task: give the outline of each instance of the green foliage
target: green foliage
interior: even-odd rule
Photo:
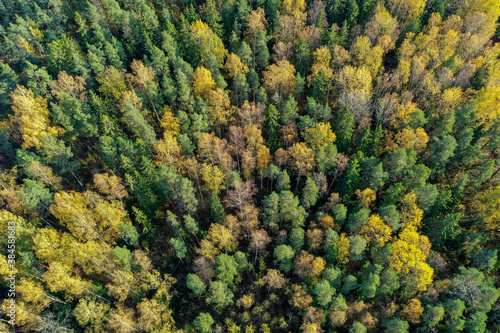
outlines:
[[[283,222],[290,224],[294,228],[301,227],[303,226],[308,215],[303,207],[299,205],[299,200],[292,192],[288,191],[283,191],[279,193],[280,201],[280,215]]]
[[[366,209],[367,208],[363,208],[361,209],[355,213],[351,214],[348,219],[348,222],[346,226],[349,232],[354,234],[358,232],[368,221],[370,214],[370,210]]]
[[[486,331],[487,325],[486,321],[488,318],[487,314],[484,312],[476,312],[472,314],[471,314],[470,318],[466,321],[466,328],[468,332],[475,333],[482,333]]]
[[[299,227],[296,227],[291,230],[289,238],[290,244],[290,245],[295,252],[296,253],[300,253],[301,250],[304,244],[304,234],[305,234],[303,229]]]
[[[183,219],[185,228],[189,233],[194,234],[194,235],[198,233],[199,229],[198,223],[197,222],[194,218],[189,215],[184,215]]]
[[[263,223],[268,226],[271,230],[275,231],[279,229],[279,225],[281,221],[280,210],[280,200],[279,195],[273,192],[262,200],[263,212]]]
[[[294,258],[295,254],[295,253],[291,246],[287,245],[278,245],[274,250],[274,257],[277,263],[279,263],[279,267],[281,271],[287,272],[291,271],[293,268],[293,264],[292,259]]]
[[[456,319],[462,317],[464,311],[466,307],[464,302],[461,299],[457,298],[458,299],[449,300],[444,304],[444,308],[447,315],[452,319]]]
[[[426,323],[427,326],[434,327],[444,318],[445,312],[444,308],[440,306],[427,306],[424,312],[422,320]]]
[[[347,275],[343,277],[343,282],[341,290],[342,294],[348,294],[352,291],[358,288],[358,282],[356,277],[352,275]]]
[[[113,256],[116,263],[122,267],[125,271],[127,271],[131,270],[131,266],[133,258],[133,256],[131,252],[125,247],[120,247],[116,246],[112,251]]]
[[[238,266],[238,269],[241,273],[241,271],[245,271],[248,267],[248,261],[246,257],[245,253],[241,252],[242,251],[237,251],[234,255],[234,259],[236,262]]]
[[[226,215],[224,209],[216,192],[212,192],[210,196],[210,209],[212,217],[214,221],[215,222],[221,224],[225,224],[226,219]]]
[[[134,226],[125,224],[121,224],[121,228],[122,236],[125,239],[127,243],[134,247],[138,247],[139,245],[139,234],[137,230]]]
[[[367,241],[362,237],[358,235],[354,235],[356,236],[349,236],[350,244],[351,244],[350,249],[351,256],[352,260],[362,260],[363,258],[363,253],[366,247],[367,243]]]
[[[397,231],[401,226],[400,221],[400,216],[398,211],[397,210],[395,205],[389,205],[385,206],[381,206],[379,209],[379,214],[380,216],[383,220],[393,231]]]
[[[198,317],[194,320],[193,325],[200,330],[200,332],[204,333],[208,333],[212,332],[212,326],[215,322],[212,317],[209,313],[200,313]]]
[[[176,256],[180,259],[186,258],[185,257],[187,252],[187,248],[183,239],[175,237],[170,239],[170,244],[173,248],[175,251]]]
[[[396,272],[391,268],[387,268],[382,271],[382,272],[380,276],[380,284],[378,288],[377,289],[377,293],[383,297],[389,296],[391,295],[400,287],[399,278]]]
[[[283,170],[278,177],[278,179],[276,187],[276,191],[280,192],[285,191],[289,191],[291,187],[290,186],[290,178],[286,170]]]
[[[489,311],[492,305],[500,296],[500,291],[494,287],[492,280],[487,278],[483,273],[475,268],[471,268],[460,267],[459,272],[454,278],[450,287],[450,294],[464,301],[468,309],[478,311]]]
[[[473,259],[472,266],[477,268],[481,270],[484,270],[488,271],[492,270],[497,262],[497,254],[498,250],[491,250],[483,248],[479,249],[475,248],[471,254],[471,258]]]
[[[306,210],[308,210],[313,206],[316,204],[318,197],[319,191],[317,186],[313,179],[309,177],[307,177],[305,185],[303,190],[302,205]]]
[[[56,0],[2,0],[0,4],[0,234],[9,235],[16,227],[16,323],[18,331],[153,332],[367,332],[499,332],[498,215],[500,127],[498,33],[499,1],[351,0],[301,1],[283,0],[187,1],[135,0],[66,1]],[[8,236],[0,240],[0,275],[6,279],[13,253]],[[199,95],[201,65],[214,83]]]
[[[215,258],[217,278],[222,281],[228,284],[228,285],[232,285],[235,277],[238,273],[238,268],[239,266],[234,257],[226,254],[220,254]]]
[[[210,303],[214,303],[216,308],[222,309],[232,304],[234,295],[228,287],[226,283],[222,281],[215,281],[210,284],[209,293],[207,300]]]
[[[334,131],[337,136],[338,147],[340,151],[346,153],[350,149],[352,136],[354,131],[354,120],[348,106],[346,105],[341,108],[338,113],[337,118],[335,122]]]
[[[321,281],[317,283],[313,291],[316,297],[317,302],[321,307],[326,308],[331,301],[333,296],[335,292],[335,290],[327,280],[321,280]]]
[[[398,318],[392,318],[385,323],[385,332],[394,333],[404,333],[408,332],[409,328],[409,326],[408,322]]]
[[[359,322],[355,321],[352,326],[349,330],[349,333],[366,333],[367,331],[367,329],[364,325]]]
[[[370,274],[368,278],[365,280],[363,280],[360,287],[362,295],[367,298],[372,298],[376,296],[378,286],[380,285],[380,278],[378,274]]]
[[[195,297],[197,297],[204,293],[206,289],[206,286],[204,282],[195,274],[190,273],[187,277],[186,284],[188,288],[192,290]]]

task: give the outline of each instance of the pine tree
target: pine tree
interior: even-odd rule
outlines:
[[[210,196],[210,208],[211,214],[213,219],[216,223],[224,225],[226,222],[226,215],[224,209],[216,192],[212,192]]]
[[[336,122],[335,121],[334,131],[337,137],[339,150],[343,152],[347,152],[350,148],[351,144],[351,140],[354,130],[354,120],[348,106],[347,105],[342,107],[339,111]]]

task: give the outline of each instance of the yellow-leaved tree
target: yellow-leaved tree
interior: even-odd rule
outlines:
[[[207,23],[200,20],[191,23],[190,27],[192,36],[199,49],[202,63],[205,63],[208,59],[211,52],[214,55],[220,65],[222,65],[226,56],[227,52],[222,41],[212,30]]]
[[[227,72],[228,77],[232,79],[238,74],[245,74],[249,72],[249,68],[246,64],[242,62],[239,56],[233,53],[232,53],[228,55],[228,56],[224,67]]]
[[[378,214],[374,214],[370,216],[367,224],[362,227],[359,233],[362,236],[371,244],[375,246],[384,246],[391,238],[392,231],[390,227],[386,225]]]
[[[194,74],[193,83],[193,93],[196,98],[200,97],[206,100],[208,100],[210,93],[216,86],[216,82],[212,78],[211,72],[203,66],[199,66],[196,70]]]
[[[267,91],[271,99],[279,104],[289,96],[295,94],[296,82],[295,73],[296,71],[294,66],[288,60],[283,60],[268,66],[263,72],[263,86]]]
[[[102,240],[112,245],[120,235],[122,224],[130,225],[131,223],[124,208],[122,203],[118,201],[109,201],[90,191],[83,193],[71,191],[68,192],[62,191],[55,194],[54,199],[54,204],[50,206],[50,210],[59,221],[78,239],[82,241],[95,240]]]
[[[333,132],[331,128],[331,123],[323,123],[321,122],[316,124],[316,126],[311,128],[306,129],[304,133],[304,137],[307,144],[315,151],[320,149],[325,148],[331,143],[335,142],[337,136]]]
[[[221,89],[222,88],[218,88],[210,91],[208,98],[210,105],[210,119],[212,123],[217,126],[220,137],[221,135],[221,126],[225,126],[229,121],[231,117],[235,111],[235,107],[231,105],[231,103],[228,94]]]
[[[392,252],[390,266],[398,273],[402,275],[406,293],[413,294],[419,291],[425,291],[430,283],[432,283],[434,270],[426,263],[430,248],[429,247],[430,243],[426,236],[421,235],[417,232],[417,228],[413,225],[407,225],[401,232],[397,240],[392,243]]]
[[[16,89],[12,92],[10,96],[12,100],[12,109],[14,113],[10,118],[11,120],[18,128],[23,140],[22,148],[40,147],[41,143],[40,138],[48,135],[57,136],[62,133],[63,129],[51,125],[49,118],[49,112],[46,99],[40,96],[36,97],[31,89],[28,89],[23,86],[18,85]]]

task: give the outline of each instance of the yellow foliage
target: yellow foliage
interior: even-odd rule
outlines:
[[[205,182],[204,189],[208,191],[218,193],[226,187],[223,184],[225,178],[223,173],[218,166],[209,164],[203,163],[201,167],[200,173],[203,180]]]
[[[200,20],[191,23],[190,30],[191,28],[191,33],[195,42],[198,46],[200,51],[201,59],[202,63],[206,62],[210,54],[212,52],[220,64],[222,64],[227,52],[222,41],[212,30],[208,25],[208,24]]]
[[[500,116],[500,86],[490,86],[488,87],[484,87],[477,93],[476,100],[476,117],[480,124],[484,124],[485,128],[489,128]]]
[[[396,147],[393,149],[402,148],[407,149],[414,148],[418,152],[422,151],[426,146],[429,139],[427,134],[424,129],[419,127],[415,130],[407,127],[401,131],[397,133],[395,137],[395,141]]]
[[[376,197],[376,192],[369,188],[366,189],[362,191],[358,190],[356,190],[356,195],[357,195],[360,202],[360,207],[367,208],[371,205],[371,203],[375,201]]]
[[[232,251],[236,248],[238,244],[231,232],[231,230],[219,224],[212,223],[208,232],[207,239],[211,241],[216,247],[222,251],[229,252],[227,251]]]
[[[410,287],[413,292],[423,291],[427,290],[427,287],[432,283],[434,271],[427,263],[419,261],[413,264],[410,272],[405,278],[405,283]]]
[[[156,152],[155,163],[159,166],[163,164],[171,166],[175,164],[178,160],[181,153],[181,148],[177,141],[177,138],[170,132],[165,131],[163,138],[158,141],[154,146]]]
[[[414,226],[419,227],[422,221],[423,215],[423,210],[417,206],[417,195],[412,191],[405,195],[401,202],[401,220],[404,227],[410,225]]]
[[[43,279],[50,291],[57,292],[64,291],[66,300],[71,300],[75,297],[78,297],[85,293],[90,289],[92,285],[90,281],[84,280],[77,276],[71,276],[71,268],[57,262],[51,262],[48,269],[42,276]]]
[[[398,273],[403,274],[404,278],[403,280],[412,292],[425,291],[428,285],[432,283],[433,273],[433,269],[425,262],[430,251],[430,243],[426,237],[419,235],[415,226],[409,225],[399,234],[399,239],[392,244],[392,252],[390,266]]]
[[[407,305],[404,306],[401,312],[401,317],[406,320],[414,324],[416,324],[420,322],[420,317],[423,313],[424,309],[421,304],[420,300],[414,298],[409,301]]]
[[[366,31],[369,38],[371,39],[372,43],[378,42],[379,45],[385,44],[384,50],[386,51],[394,47],[394,44],[397,38],[398,23],[396,19],[392,17],[385,7],[380,3],[378,3],[375,9],[375,13],[367,24]],[[390,39],[386,42],[382,41],[387,38]]]
[[[310,148],[308,148],[304,142],[294,143],[294,145],[288,149],[288,154],[290,158],[288,162],[289,162],[290,166],[298,172],[299,176],[307,174],[316,166],[314,151]]]
[[[254,300],[252,295],[243,295],[236,303],[237,305],[246,309],[250,309],[253,304]]]
[[[333,53],[332,66],[336,68],[342,68],[350,59],[350,54],[346,49],[341,46],[337,44],[333,46],[332,53]]]
[[[419,242],[420,235],[417,231],[417,229],[414,225],[410,225],[403,229],[399,235],[399,239],[409,244],[413,245],[418,246]]]
[[[81,241],[94,240],[100,239],[113,244],[121,233],[121,224],[131,224],[121,202],[104,200],[94,193],[90,192],[82,193],[72,191],[66,192],[62,191],[55,194],[54,199],[54,204],[50,206],[50,210],[59,221],[68,228],[75,237]]]
[[[220,125],[226,125],[234,112],[235,108],[231,104],[229,97],[220,87],[215,90],[210,91],[208,99],[210,104],[210,116],[212,123]]]
[[[317,333],[322,332],[321,328],[319,327],[317,323],[310,323],[304,322],[301,326],[300,328],[301,332],[306,333]]]
[[[316,49],[313,53],[314,58],[315,60],[315,64],[318,64],[323,66],[327,68],[330,67],[330,61],[332,58],[332,56],[327,46],[321,46],[320,48]]]
[[[119,106],[120,111],[125,112],[127,104],[128,105],[129,104],[135,108],[135,109],[140,110],[141,114],[146,115],[148,111],[142,110],[143,104],[142,106],[142,101],[137,95],[134,90],[125,90],[127,91],[123,91],[120,97]]]
[[[387,5],[389,10],[393,16],[397,16],[403,24],[408,24],[422,14],[425,8],[426,2],[428,0],[388,0]]]
[[[498,1],[494,0],[472,0],[466,1],[461,3],[460,13],[464,15],[469,13],[478,12],[482,12],[486,14],[491,21],[496,21],[500,15],[500,5]]]
[[[41,30],[40,30],[38,25],[34,26],[36,27],[29,26],[28,29],[34,38],[35,38],[41,41],[44,37],[44,32]]]
[[[268,166],[272,159],[269,148],[268,148],[263,144],[262,144],[258,146],[255,157],[256,159],[256,168],[260,176],[263,177],[266,169],[268,168]]]
[[[303,12],[305,10],[306,6],[305,0],[284,0],[281,5],[280,12],[282,15],[291,14],[297,11]]]
[[[175,116],[174,115],[169,106],[165,106],[164,109],[164,113],[162,117],[160,122],[160,126],[164,129],[164,131],[168,132],[177,137],[180,133],[180,123],[179,119]]]
[[[402,240],[398,240],[392,244],[393,253],[391,259],[390,266],[395,269],[397,273],[409,274],[411,269],[417,262],[421,262],[425,260],[425,257],[421,250],[414,244],[410,244]]]
[[[299,285],[292,285],[292,297],[290,301],[289,302],[295,307],[302,309],[307,307],[311,304],[313,300],[311,296]]]
[[[4,255],[0,254],[0,277],[4,278],[3,279],[7,278],[10,274],[10,270],[7,259]]]
[[[22,148],[27,148],[34,147],[38,148],[41,144],[40,139],[44,136],[50,135],[57,136],[64,131],[60,128],[55,126],[51,126],[49,118],[49,112],[46,99],[42,97],[35,97],[35,96],[31,89],[27,89],[23,86],[19,86],[12,92],[10,96],[12,100],[12,109],[15,114],[11,116],[11,120],[19,127],[23,140]]]
[[[17,288],[18,290],[19,298],[23,300],[24,302],[29,303],[37,308],[38,311],[42,311],[50,305],[51,301],[47,296],[44,289],[42,284],[26,278],[21,277],[18,282]]]
[[[371,43],[368,37],[364,36],[359,36],[354,44],[351,49],[351,54],[354,66],[365,66],[370,72],[372,77],[377,76],[379,70],[382,64],[383,56],[383,48],[379,46],[371,47]]]
[[[370,216],[368,223],[362,227],[359,233],[362,236],[370,243],[374,245],[382,246],[390,240],[392,231],[390,227],[385,224],[378,214],[375,214]]]
[[[330,228],[331,229],[333,229],[335,227],[334,218],[331,216],[327,214],[322,214],[318,219],[319,223],[322,228],[326,230]]]
[[[347,264],[349,260],[350,248],[350,241],[347,237],[345,233],[342,233],[336,242],[337,250],[337,261],[342,264]]]
[[[256,154],[258,149],[263,145],[264,145],[264,140],[262,136],[262,130],[255,124],[248,124],[250,125],[245,125],[243,128],[244,135],[246,142],[248,150],[252,152],[254,155]]]
[[[131,66],[132,74],[127,74],[126,76],[130,83],[131,83],[143,91],[146,91],[148,82],[152,82],[155,83],[155,76],[153,68],[145,66],[143,62],[140,60],[133,59]]]
[[[120,100],[121,96],[122,96],[123,92],[127,90],[126,82],[123,74],[117,69],[111,66],[106,69],[97,80],[100,85],[99,90],[102,93],[108,96],[114,98],[114,100]]]
[[[321,257],[315,257],[312,263],[310,274],[312,277],[319,278],[323,272],[326,266],[326,261]]]
[[[295,93],[296,81],[295,75],[296,71],[294,66],[287,60],[281,60],[276,64],[272,64],[266,67],[266,68],[263,72],[263,84],[265,89],[267,90],[270,97],[274,99],[273,95],[276,94],[280,100],[285,100],[289,95],[293,95]]]
[[[220,252],[209,240],[205,239],[204,239],[200,242],[200,246],[196,251],[197,253],[203,256],[212,261],[214,261],[216,256],[221,253]]]
[[[360,90],[367,92],[372,92],[372,77],[370,71],[366,67],[362,67],[356,68],[352,66],[348,65],[343,67],[340,72],[337,76],[337,83],[341,91],[349,92],[353,91]]]
[[[500,185],[489,189],[485,191],[478,193],[473,200],[471,206],[471,210],[478,216],[482,219],[481,224],[484,225],[487,230],[494,232],[497,236],[500,235],[500,223],[497,222],[500,221]]]
[[[306,129],[304,135],[305,141],[312,149],[316,151],[322,148],[326,148],[329,144],[335,142],[337,136],[332,132],[330,123],[325,123],[319,122],[321,123],[317,123],[315,127]]]
[[[244,34],[247,36],[248,42],[252,43],[257,33],[261,30],[266,30],[267,22],[264,9],[259,7],[255,10],[251,11],[246,17],[247,29]]]
[[[63,255],[60,250],[61,236],[57,230],[50,228],[40,228],[36,234],[33,238],[34,244],[35,244],[33,248],[35,252],[36,257],[43,262],[48,263],[54,261],[61,261],[66,258]],[[72,264],[73,260],[70,260],[69,264]]]
[[[229,78],[233,78],[238,74],[242,73],[245,74],[249,72],[249,69],[247,65],[242,62],[239,56],[233,53],[232,53],[228,55],[224,68],[225,68],[228,74]]]
[[[23,37],[19,35],[18,34],[19,46],[22,48],[27,52],[30,54],[35,54],[35,50],[34,46]]]
[[[402,128],[408,125],[411,119],[410,116],[412,113],[418,110],[418,107],[416,103],[409,101],[409,102],[402,104],[399,105],[394,114],[391,121],[391,125],[397,128]]]
[[[199,254],[203,256],[212,261],[214,261],[216,256],[222,252],[232,252],[237,247],[238,243],[231,232],[231,230],[219,224],[213,223],[211,225],[206,238],[200,242],[200,247],[195,251]]]
[[[15,306],[16,310],[15,315],[15,323],[16,327],[21,327],[29,324],[34,325],[39,323],[39,316],[35,313],[33,313],[34,309],[30,309],[22,300],[17,301],[16,299]],[[5,298],[2,303],[1,307],[4,313],[9,313],[8,305],[11,305],[9,298]],[[9,330],[11,327],[9,324]],[[8,332],[7,330],[4,332]]]
[[[194,74],[193,83],[193,93],[196,98],[200,97],[208,100],[210,93],[216,86],[216,82],[212,79],[211,72],[203,66],[199,66],[196,70]]]

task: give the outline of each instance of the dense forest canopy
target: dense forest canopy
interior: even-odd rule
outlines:
[[[1,332],[242,332],[500,332],[500,265],[497,259],[500,239],[500,1],[496,0],[97,0],[0,0],[0,279]],[[15,230],[15,251],[11,246],[12,225]],[[15,300],[15,319],[9,308]]]

